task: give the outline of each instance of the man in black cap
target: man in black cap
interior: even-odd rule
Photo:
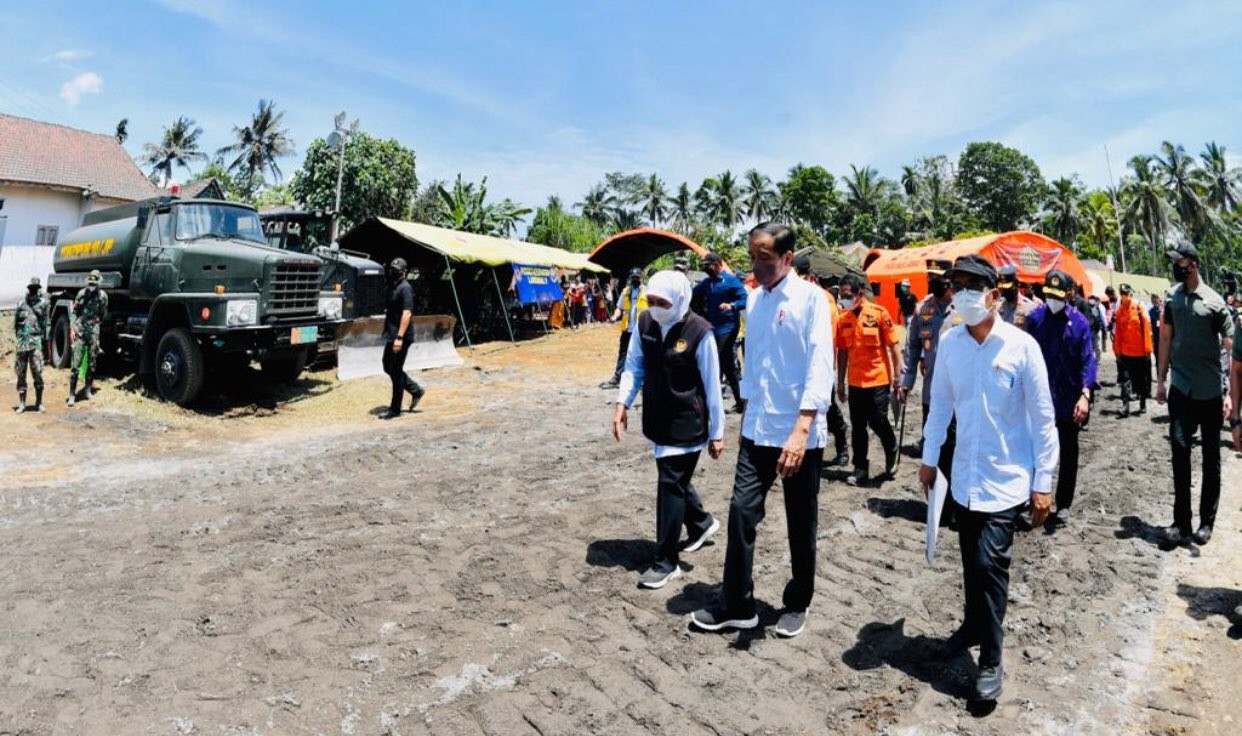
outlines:
[[[1152,332],[1148,315],[1143,305],[1133,299],[1131,285],[1123,283],[1120,287],[1120,299],[1113,312],[1113,349],[1117,360],[1118,378],[1121,389],[1122,408],[1120,415],[1126,418],[1130,413],[1130,403],[1133,397],[1139,400],[1138,414],[1146,413],[1146,402],[1150,395],[1152,340]]]
[[[963,625],[946,641],[945,650],[954,654],[974,645],[980,645],[975,698],[992,702],[1001,694],[1003,633],[1015,523],[1022,508],[1030,502],[1034,524],[1042,524],[1052,504],[1051,483],[1059,449],[1047,370],[1038,344],[1029,334],[999,319],[995,308],[999,297],[995,267],[979,255],[959,257],[947,275],[954,286],[953,307],[965,324],[948,330],[939,342],[919,480],[925,492],[935,482],[940,451],[951,418],[956,417],[957,435],[950,499],[956,513],[963,570],[965,601]]]
[[[391,419],[401,415],[402,392],[407,390],[411,394],[410,412],[414,411],[426,392],[414,379],[404,372],[404,366],[413,338],[412,314],[413,310],[413,290],[407,279],[407,262],[401,258],[394,258],[387,267],[389,284],[383,337],[385,341],[383,357],[383,370],[390,376],[392,387],[389,409],[381,415],[381,419]]]
[[[1222,382],[1221,350],[1231,348],[1229,315],[1223,298],[1202,280],[1196,246],[1184,240],[1167,254],[1173,263],[1173,276],[1177,283],[1169,292],[1161,322],[1156,399],[1160,403],[1168,402],[1175,496],[1173,525],[1166,530],[1169,541],[1182,544],[1189,539],[1202,546],[1210,540],[1219,502],[1221,478],[1219,435],[1224,417]],[[1197,430],[1202,432],[1203,479],[1200,506],[1200,526],[1192,535],[1191,488],[1191,452],[1193,436]],[[1172,387],[1166,391],[1166,379],[1172,369]]]
[[[608,380],[599,384],[602,389],[614,389],[619,387],[633,330],[637,324],[639,315],[648,308],[646,292],[642,282],[642,269],[636,267],[629,270],[628,277],[628,284],[621,288],[612,318],[613,322],[620,319],[622,331],[619,342],[617,361],[613,376]]]
[[[711,324],[718,351],[720,365],[734,400],[733,413],[740,413],[742,406],[739,385],[736,344],[740,327],[741,316],[746,307],[748,294],[743,284],[734,274],[725,270],[723,261],[717,253],[709,252],[702,258],[702,267],[707,276],[693,288],[691,301],[702,311],[702,315]]]

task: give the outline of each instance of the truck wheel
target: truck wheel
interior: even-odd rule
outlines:
[[[286,355],[266,359],[261,362],[261,368],[264,376],[270,380],[291,384],[296,382],[306,366],[308,358],[307,351],[300,351],[294,355]]]
[[[50,349],[51,366],[55,368],[63,369],[68,367],[71,359],[71,347],[69,337],[70,324],[66,310],[59,310],[53,324]]]
[[[186,406],[193,402],[201,390],[205,375],[204,362],[200,348],[186,328],[173,328],[164,334],[159,342],[155,358],[155,375],[157,388],[162,398],[182,406]]]

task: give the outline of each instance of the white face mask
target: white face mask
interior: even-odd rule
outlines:
[[[954,294],[952,300],[953,308],[968,326],[973,326],[977,325],[986,319],[990,311],[985,302],[985,293],[963,290]]]
[[[665,307],[649,306],[648,311],[654,320],[659,324],[666,329],[676,323],[677,319],[676,312],[670,307]]]
[[[1064,300],[1051,297],[1048,297],[1046,301],[1048,308],[1054,313],[1059,313],[1064,309],[1066,304]]]
[[[849,311],[853,309],[855,305],[855,298],[842,298],[839,303],[840,310]]]

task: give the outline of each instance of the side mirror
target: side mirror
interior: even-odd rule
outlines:
[[[144,230],[147,225],[150,213],[150,208],[146,206],[138,208],[137,219],[137,227]]]

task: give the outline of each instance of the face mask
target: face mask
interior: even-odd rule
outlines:
[[[985,302],[985,294],[981,292],[965,291],[956,292],[953,297],[953,308],[968,326],[976,326],[986,319],[990,311]]]
[[[652,306],[647,309],[652,318],[663,327],[667,328],[673,325],[677,321],[676,314],[671,307],[662,307]]]
[[[855,305],[855,298],[850,298],[848,299],[841,299],[839,303],[839,308],[845,311],[849,311],[853,309]]]
[[[931,294],[937,298],[942,298],[945,293],[948,289],[948,285],[946,282],[939,280],[935,280],[930,283],[929,288]]]
[[[97,290],[98,286],[94,284],[88,284],[86,288],[87,291],[93,293]]]
[[[641,278],[631,278],[630,281],[631,286],[639,286],[641,282]]]
[[[1175,263],[1172,268],[1173,276],[1174,280],[1179,283],[1183,283],[1189,275],[1189,268]]]
[[[1055,314],[1060,313],[1065,307],[1065,301],[1060,299],[1049,297],[1046,302],[1050,310]]]

